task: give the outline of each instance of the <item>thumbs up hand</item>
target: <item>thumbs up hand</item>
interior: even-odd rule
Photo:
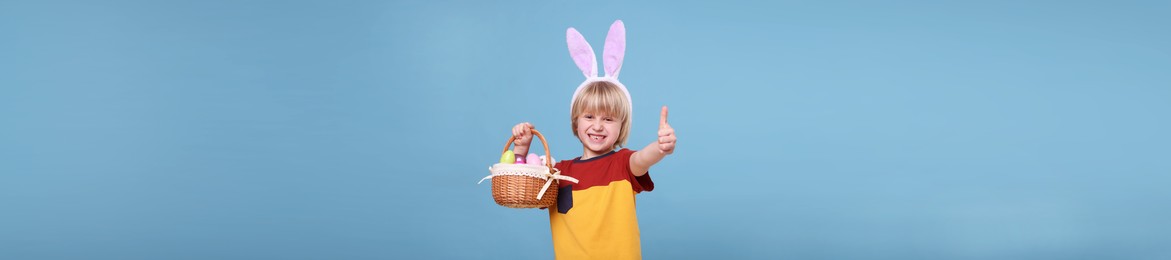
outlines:
[[[631,173],[635,176],[643,176],[648,173],[649,168],[659,162],[668,155],[674,152],[676,142],[676,138],[674,130],[667,122],[668,108],[663,106],[661,112],[660,122],[657,140],[649,144],[644,148],[631,155],[630,162],[630,167]],[[658,149],[658,154],[653,151]]]
[[[673,128],[669,125],[667,121],[668,113],[668,108],[664,106],[661,111],[661,116],[659,129],[658,134],[658,147],[661,153],[666,154],[672,154],[675,148],[676,138]]]

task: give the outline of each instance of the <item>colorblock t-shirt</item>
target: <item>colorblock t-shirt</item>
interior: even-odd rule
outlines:
[[[635,194],[644,191],[651,191],[654,187],[649,174],[637,177],[632,174],[629,163],[630,157],[635,152],[626,148],[585,160],[580,159],[560,161],[554,167],[560,170],[561,174],[579,179],[578,183],[560,181],[557,204],[549,210],[553,244],[557,259],[641,259],[640,235],[635,207]]]

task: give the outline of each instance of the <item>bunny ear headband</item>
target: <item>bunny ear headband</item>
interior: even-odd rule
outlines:
[[[586,85],[598,81],[605,81],[617,85],[626,95],[628,106],[633,109],[631,96],[625,86],[618,81],[618,75],[623,62],[626,46],[625,28],[622,20],[616,20],[611,26],[604,45],[603,58],[605,73],[601,78],[597,74],[597,61],[593,49],[581,34],[572,27],[567,30],[567,42],[570,55],[578,67],[583,73],[586,79],[575,91],[570,106]]]

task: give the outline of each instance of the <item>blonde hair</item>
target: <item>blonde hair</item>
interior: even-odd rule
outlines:
[[[607,81],[596,81],[589,83],[583,87],[581,91],[573,101],[571,108],[571,125],[574,136],[578,137],[577,127],[578,129],[577,118],[587,112],[604,113],[615,118],[621,122],[619,134],[615,143],[610,149],[622,148],[626,142],[631,124],[630,116],[632,112],[628,104],[628,100],[625,93],[619,86]]]

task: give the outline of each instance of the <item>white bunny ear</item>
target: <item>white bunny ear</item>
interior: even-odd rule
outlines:
[[[585,39],[578,31],[571,27],[567,31],[567,41],[570,54],[572,58],[578,67],[583,73],[586,78],[597,77],[597,63],[595,54],[592,48]]]
[[[603,59],[606,76],[609,77],[617,78],[623,62],[626,46],[625,30],[624,23],[620,20],[616,20],[611,26],[604,45]]]

